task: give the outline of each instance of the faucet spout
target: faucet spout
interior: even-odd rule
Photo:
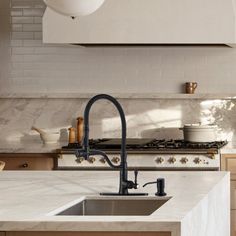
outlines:
[[[87,159],[89,156],[89,116],[91,108],[94,103],[99,100],[104,99],[108,100],[114,104],[118,111],[120,116],[122,129],[122,134],[121,151],[120,156],[121,154],[121,162],[119,167],[120,169],[120,182],[119,193],[123,195],[129,194],[128,193],[128,189],[124,186],[127,181],[128,176],[127,171],[127,163],[126,142],[126,121],[124,112],[119,102],[113,97],[109,95],[104,94],[100,94],[100,95],[95,96],[91,99],[90,100],[87,105],[84,112],[84,141],[83,145],[85,150],[87,154]]]
[[[138,188],[137,187],[137,183],[128,180],[127,154],[126,149],[126,121],[124,112],[119,102],[113,97],[109,95],[105,94],[99,94],[90,99],[87,105],[86,106],[84,113],[84,130],[83,145],[82,149],[78,149],[75,153],[77,157],[84,157],[87,161],[89,158],[89,156],[94,155],[99,155],[104,157],[109,165],[111,167],[115,169],[119,169],[120,173],[119,193],[113,194],[110,193],[101,195],[147,195],[145,194],[140,193],[134,194],[129,194],[128,189]],[[102,99],[109,100],[117,109],[119,113],[121,121],[122,131],[121,152],[120,150],[121,161],[119,165],[114,165],[106,154],[105,152],[98,150],[91,150],[89,144],[89,117],[90,111],[92,107],[95,102]]]

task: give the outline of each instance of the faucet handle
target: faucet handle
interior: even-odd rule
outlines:
[[[80,157],[83,157],[83,150],[79,149],[76,149],[74,153],[77,159]]]
[[[138,171],[136,168],[134,171],[134,177],[135,177],[134,181],[129,181],[131,180],[126,181],[125,183],[128,189],[138,189],[139,188],[139,184],[137,182]]]
[[[77,159],[81,157],[82,157],[86,160],[88,160],[90,153],[89,153],[84,149],[76,149],[74,153]]]
[[[139,185],[137,181],[138,174],[138,170],[136,168],[134,171],[134,178],[135,176],[134,185],[134,189],[138,189],[139,187]]]

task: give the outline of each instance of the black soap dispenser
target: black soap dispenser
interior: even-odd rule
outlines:
[[[156,191],[155,195],[161,197],[168,195],[165,193],[165,179],[163,178],[158,178],[157,181],[153,182],[149,182],[143,185],[143,187],[144,187],[151,184],[156,184],[157,186],[157,193]]]

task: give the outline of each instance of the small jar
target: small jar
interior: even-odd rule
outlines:
[[[76,129],[72,127],[71,127],[67,130],[69,130],[69,143],[75,143],[76,141]]]

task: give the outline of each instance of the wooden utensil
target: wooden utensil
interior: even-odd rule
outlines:
[[[41,129],[37,128],[34,126],[33,125],[31,129],[34,130],[40,134],[45,135],[47,133]]]
[[[67,130],[69,130],[69,143],[75,143],[76,141],[76,129],[72,127],[71,127]]]
[[[84,121],[83,117],[78,117],[77,120],[77,141],[78,143],[82,143],[83,135],[84,131],[83,133],[84,123]]]

